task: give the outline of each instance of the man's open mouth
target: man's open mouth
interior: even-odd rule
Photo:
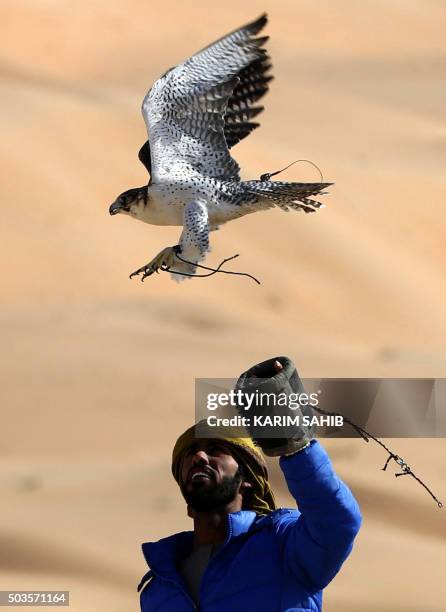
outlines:
[[[197,469],[196,467],[189,475],[188,481],[193,482],[198,482],[206,480],[212,480],[214,477],[212,471],[209,469],[204,468]]]

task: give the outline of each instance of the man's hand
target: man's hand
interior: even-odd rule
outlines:
[[[303,416],[312,417],[313,413],[311,408],[300,396],[305,393],[304,389],[293,362],[287,357],[277,357],[258,364],[254,366],[240,376],[236,385],[236,389],[244,394],[245,400],[239,408],[240,412],[249,417],[251,425],[248,430],[252,438],[262,449],[266,455],[273,456],[289,455],[305,448],[315,436],[314,432],[315,428],[304,424]],[[249,411],[245,410],[249,405]],[[251,396],[248,401],[247,395]]]

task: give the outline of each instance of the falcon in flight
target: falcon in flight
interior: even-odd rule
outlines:
[[[164,249],[151,261],[132,273],[130,277],[141,275],[142,280],[160,269],[170,271],[177,280],[196,273],[198,263],[203,260],[210,249],[209,234],[224,223],[248,214],[276,206],[285,211],[291,209],[314,213],[322,204],[313,198],[332,183],[305,183],[270,181],[270,175],[263,175],[260,180],[240,181],[238,165],[229,150],[260,124],[252,121],[264,108],[255,104],[265,95],[272,77],[270,59],[264,47],[268,37],[257,36],[267,22],[266,14],[258,19],[232,32],[168,71],[157,80],[143,100],[142,111],[148,133],[148,139],[139,152],[139,158],[151,175],[148,185],[124,191],[109,208],[110,215],[126,214],[149,224],[183,226],[178,244]]]

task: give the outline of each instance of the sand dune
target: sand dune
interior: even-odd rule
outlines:
[[[168,466],[173,439],[193,418],[194,377],[230,377],[272,354],[290,354],[304,376],[445,376],[444,172],[445,134],[444,121],[444,3],[433,0],[345,2],[227,2],[220,12],[207,3],[94,1],[83,3],[25,0],[1,3],[0,16],[3,25],[0,84],[3,105],[1,146],[2,180],[1,390],[3,411],[0,468],[3,516],[0,559],[1,588],[69,588],[73,611],[138,610],[135,586],[145,570],[139,544],[190,525]],[[245,278],[222,276],[176,284],[162,274],[141,284],[127,275],[177,239],[179,228],[148,227],[127,218],[109,218],[107,208],[119,192],[148,180],[135,155],[146,137],[138,107],[147,88],[165,70],[220,35],[266,10],[270,13],[269,35],[275,75],[260,129],[233,150],[247,179],[301,158],[313,160],[334,184],[325,209],[316,215],[284,214],[276,210],[240,219],[214,234],[210,263],[240,252],[230,268],[260,277],[261,288]],[[414,480],[394,479],[393,470],[381,472],[386,457],[380,449],[356,440],[328,440],[326,444],[338,470],[360,500],[365,520],[355,551],[325,596],[327,612],[440,612],[444,610],[445,515]],[[444,439],[389,441],[444,501],[446,466]],[[315,180],[318,172],[309,165],[298,164],[281,175],[290,180]],[[291,503],[276,465],[272,477],[282,505]]]

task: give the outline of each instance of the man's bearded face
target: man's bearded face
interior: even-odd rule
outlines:
[[[233,501],[243,481],[243,475],[242,470],[226,446],[218,440],[197,440],[186,452],[183,459],[181,474],[181,491],[188,505],[194,510],[200,512],[208,512],[222,508]]]

